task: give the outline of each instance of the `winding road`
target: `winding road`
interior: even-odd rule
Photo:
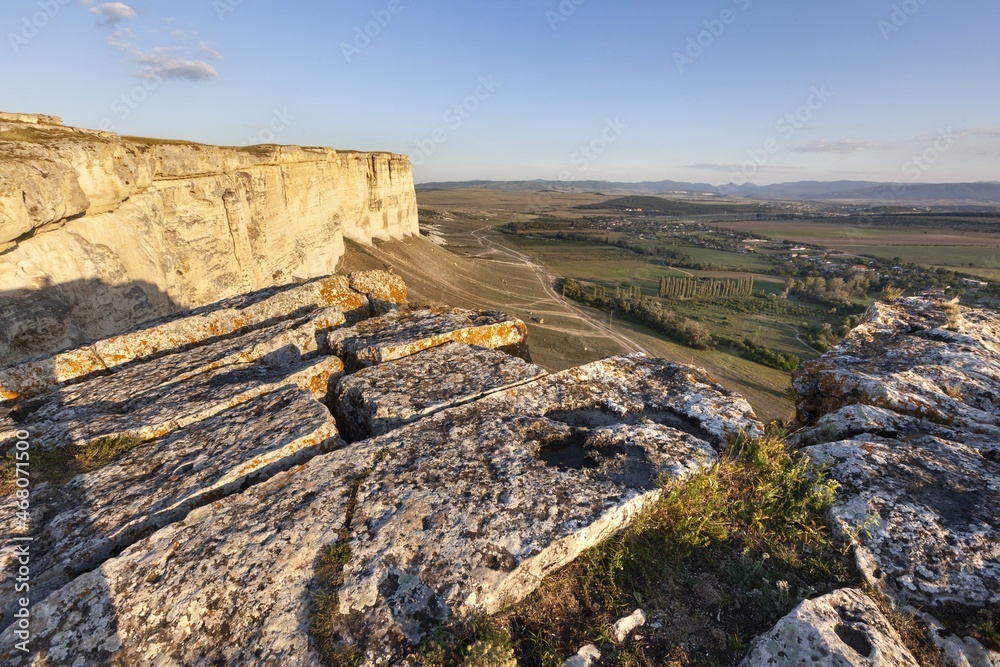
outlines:
[[[563,312],[545,311],[539,313],[549,315],[568,313],[631,352],[641,352],[654,357],[651,352],[614,329],[601,319],[596,318],[563,298],[553,287],[554,277],[528,254],[496,241],[488,237],[489,226],[485,226],[469,233],[487,253],[475,257],[495,261],[498,255],[514,264],[524,265],[531,269],[545,292],[551,300],[562,307]]]

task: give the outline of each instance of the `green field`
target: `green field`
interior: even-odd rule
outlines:
[[[449,244],[449,249],[473,260],[498,259],[501,275],[526,256],[544,269],[557,293],[543,298],[559,300],[558,289],[564,279],[576,281],[573,304],[607,327],[610,307],[633,308],[626,302],[613,301],[619,295],[657,299],[661,277],[734,280],[754,276],[753,296],[659,299],[660,308],[677,314],[680,324],[656,324],[638,311],[628,310],[650,326],[616,316],[613,329],[653,354],[706,368],[727,386],[744,394],[762,417],[789,419],[794,410],[789,373],[763,364],[792,367],[773,355],[796,356],[807,362],[820,354],[813,345],[833,345],[851,315],[858,315],[878,294],[880,281],[899,282],[913,290],[942,286],[941,279],[960,286],[959,277],[942,278],[922,267],[942,267],[993,280],[1000,279],[1000,234],[941,227],[853,225],[833,220],[755,219],[743,221],[719,221],[732,213],[724,210],[714,219],[579,208],[599,197],[593,193],[550,196],[542,213],[532,207],[533,193],[480,193],[475,191],[421,192],[422,215]],[[590,360],[608,348],[597,343],[592,329],[585,338],[558,330],[569,318],[548,316],[532,346],[549,366],[560,368]],[[813,277],[852,279],[855,262],[873,266],[874,285],[832,300],[813,293],[787,293],[786,280]],[[520,312],[517,300],[505,307],[502,296],[496,303],[521,317],[536,318],[542,307],[553,314],[558,310],[535,293],[538,305]],[[712,336],[707,349],[691,348],[676,341],[697,345],[702,340],[685,335],[683,327],[700,325]],[[748,340],[765,351],[762,355],[740,344]],[[894,271],[893,261],[909,266]],[[841,266],[830,274],[825,265]]]
[[[516,236],[508,238],[519,248],[528,253],[558,276],[614,288],[620,286],[639,286],[645,296],[656,296],[661,276],[695,276],[703,278],[735,279],[747,276],[745,272],[701,271],[672,268],[647,260],[633,253],[608,246],[576,241],[559,241]],[[683,315],[705,325],[714,336],[738,339],[749,338],[760,344],[786,354],[793,354],[805,359],[818,356],[818,352],[796,340],[796,332],[813,325],[822,325],[824,320],[820,309],[804,304],[799,304],[813,311],[810,315],[749,315],[734,310],[737,302],[693,300],[670,301],[670,306]],[[690,255],[700,254],[699,261],[711,261],[720,265],[739,266],[748,258],[758,259],[758,266],[767,267],[766,262],[754,256],[699,248],[683,248]],[[755,292],[779,293],[784,289],[784,279],[755,273]]]

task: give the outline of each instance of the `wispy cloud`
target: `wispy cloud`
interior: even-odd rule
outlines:
[[[737,163],[694,163],[685,165],[685,168],[709,171],[726,172],[730,172],[740,169],[741,165]],[[798,168],[779,165],[764,165],[756,168],[757,171],[786,172],[794,171]]]
[[[218,78],[218,73],[209,60],[222,60],[222,56],[212,43],[204,40],[194,43],[197,38],[196,31],[173,30],[170,35],[180,44],[170,47],[158,46],[147,50],[138,45],[138,38],[133,30],[118,24],[123,20],[137,17],[137,13],[133,8],[121,2],[106,2],[90,7],[89,11],[104,18],[103,24],[113,28],[107,39],[108,45],[128,55],[125,61],[140,65],[134,76],[144,79],[157,81],[172,80],[195,82],[208,81]],[[85,5],[93,5],[93,0],[80,0]],[[152,28],[149,33],[155,35],[161,31]]]
[[[136,17],[136,11],[131,7],[121,2],[106,2],[89,8],[90,13],[103,17],[108,25],[116,25],[123,20]]]
[[[969,136],[985,138],[1000,138],[1000,129],[982,128],[976,128],[958,132],[957,134],[962,138]]]
[[[866,141],[847,138],[831,142],[824,139],[793,149],[798,152],[813,153],[837,153],[844,154],[858,152],[874,148],[882,147],[882,143],[878,141]]]
[[[713,171],[729,171],[735,168],[738,168],[738,165],[734,163],[694,163],[685,165],[686,168]]]
[[[201,41],[198,48],[198,53],[204,58],[211,60],[222,60],[223,58],[220,52],[215,49],[211,42]]]
[[[141,53],[130,59],[134,62],[143,66],[142,70],[136,75],[142,78],[156,80],[179,80],[195,82],[212,80],[218,77],[218,73],[212,65],[204,61],[170,56],[165,49],[157,48],[148,53]]]

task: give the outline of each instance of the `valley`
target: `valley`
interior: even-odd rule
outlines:
[[[789,372],[802,361],[814,359],[838,341],[890,284],[912,295],[935,289],[977,305],[996,304],[996,286],[968,289],[963,280],[989,280],[1000,245],[1000,223],[993,217],[959,218],[967,223],[957,230],[948,229],[952,218],[914,220],[851,215],[840,205],[745,201],[732,204],[678,201],[647,197],[612,198],[598,193],[517,192],[494,190],[417,190],[423,237],[356,250],[366,261],[347,259],[350,268],[396,268],[418,294],[464,303],[478,302],[509,311],[528,322],[535,362],[556,371],[618,352],[639,351],[707,368],[724,386],[744,394],[764,419],[790,420],[795,410]],[[664,284],[678,285],[687,279],[699,283],[752,280],[752,294],[736,297],[658,298]],[[632,302],[652,304],[677,322],[672,330],[628,311]],[[681,326],[707,333],[712,342],[692,345]]]

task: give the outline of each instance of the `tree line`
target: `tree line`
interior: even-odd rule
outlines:
[[[754,278],[750,277],[732,280],[726,279],[703,279],[687,277],[682,278],[662,276],[657,297],[666,299],[675,298],[721,298],[744,297],[753,296]]]

